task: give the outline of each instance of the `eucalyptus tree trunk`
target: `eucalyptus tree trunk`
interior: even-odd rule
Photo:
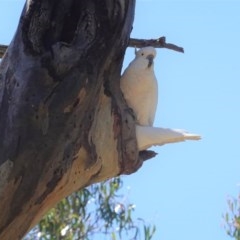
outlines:
[[[128,43],[134,16],[135,0],[30,0],[25,4],[17,31],[1,63],[0,72],[0,240],[7,240],[21,239],[41,218],[44,213],[64,197],[79,189],[94,183],[122,174],[129,174],[135,171],[141,166],[143,159],[149,157],[148,153],[139,154],[136,141],[134,116],[127,106],[120,91],[119,84],[120,73],[124,55]]]

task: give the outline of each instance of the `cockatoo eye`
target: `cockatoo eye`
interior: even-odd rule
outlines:
[[[140,54],[143,56],[144,54],[145,53]]]

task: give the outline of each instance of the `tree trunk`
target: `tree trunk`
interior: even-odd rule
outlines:
[[[0,71],[0,240],[6,240],[21,239],[41,218],[44,213],[64,197],[79,189],[96,182],[122,174],[129,174],[135,171],[141,166],[143,159],[139,157],[136,141],[134,116],[125,103],[119,87],[120,72],[126,47],[127,47],[134,16],[135,0],[114,0],[34,0],[26,2],[16,34],[2,61]]]

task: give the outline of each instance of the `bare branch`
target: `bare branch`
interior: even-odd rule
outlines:
[[[143,39],[139,39],[131,38],[129,42],[129,47],[135,47],[140,48],[148,46],[152,46],[156,48],[165,48],[170,49],[175,51],[184,53],[184,49],[183,48],[170,43],[166,43],[166,37],[161,37],[157,39],[148,39],[150,40]]]
[[[129,47],[135,47],[140,48],[148,46],[152,46],[156,48],[165,48],[179,52],[185,53],[183,48],[176,45],[170,43],[166,43],[166,37],[161,37],[157,39],[140,39],[130,38],[129,45]],[[6,45],[1,45],[0,43],[0,58],[2,58],[4,54],[7,49],[8,46]]]
[[[0,58],[2,58],[5,52],[6,51],[8,46],[0,44]]]

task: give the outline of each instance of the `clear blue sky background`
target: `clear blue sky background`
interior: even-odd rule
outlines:
[[[240,0],[227,0],[223,1],[211,0],[206,1],[188,0],[137,0],[134,26],[131,37],[146,38],[155,38],[166,35],[168,41],[176,44],[185,48],[185,54],[174,52],[170,50],[159,49],[157,58],[155,62],[155,69],[159,84],[160,99],[155,124],[157,126],[175,128],[183,128],[202,135],[202,140],[198,142],[189,142],[174,144],[153,149],[159,153],[156,158],[145,163],[143,167],[135,174],[124,177],[125,188],[130,185],[130,201],[136,204],[135,216],[141,217],[157,226],[156,240],[229,240],[222,226],[222,215],[227,209],[227,196],[237,196],[239,191],[238,184],[240,180],[240,153],[239,149],[240,123],[240,114],[239,110],[240,100]],[[9,44],[15,31],[24,0],[0,0],[0,43]],[[134,49],[128,49],[126,56],[124,67],[132,60]]]

